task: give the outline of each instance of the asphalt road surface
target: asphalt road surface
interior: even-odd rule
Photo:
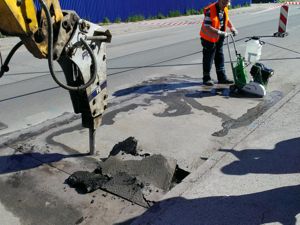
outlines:
[[[275,70],[275,74],[270,80],[268,87],[268,94],[264,99],[245,96],[231,97],[227,87],[204,88],[201,83],[202,65],[202,49],[198,35],[200,24],[196,23],[188,25],[145,27],[141,30],[135,29],[115,35],[112,42],[107,48],[108,60],[108,83],[110,107],[104,116],[103,124],[99,129],[97,138],[98,142],[97,157],[103,158],[107,156],[113,145],[129,136],[136,137],[145,153],[156,154],[160,153],[177,161],[179,167],[189,172],[193,171],[227,141],[235,137],[230,131],[247,126],[287,94],[300,80],[297,66],[300,58],[299,33],[299,26],[300,11],[298,6],[291,6],[288,24],[288,36],[284,38],[274,38],[268,37],[261,39],[267,43],[263,46],[261,62]],[[83,220],[79,215],[78,208],[91,217],[88,218],[96,224],[99,219],[105,218],[102,224],[111,224],[111,221],[122,221],[141,212],[145,209],[108,194],[99,190],[97,197],[97,204],[92,204],[96,195],[83,196],[66,189],[63,183],[67,175],[77,170],[91,169],[95,162],[88,157],[81,160],[71,159],[70,153],[86,153],[87,139],[86,130],[80,130],[80,121],[73,121],[69,128],[59,127],[20,143],[13,143],[3,150],[3,162],[7,164],[5,155],[10,157],[12,152],[30,153],[22,156],[25,160],[34,161],[53,160],[52,156],[57,159],[50,167],[33,164],[37,171],[29,170],[25,173],[18,173],[17,169],[30,169],[17,164],[4,173],[0,188],[9,192],[1,199],[1,203],[18,217],[23,218],[31,217],[29,221],[39,221],[48,214],[47,207],[52,205],[49,201],[39,214],[27,212],[45,203],[45,199],[55,200],[57,204],[51,215],[52,223],[57,224],[77,218],[78,225]],[[10,65],[11,69],[0,81],[0,134],[3,138],[9,133],[35,125],[67,113],[72,113],[72,107],[68,92],[58,87],[50,77],[46,61],[35,59],[23,48],[14,57]],[[232,11],[231,19],[239,31],[236,41],[238,52],[244,53],[247,38],[254,35],[269,36],[278,30],[279,8],[269,9],[261,11],[251,8]],[[7,55],[12,40],[0,40],[2,56]],[[25,211],[19,211],[15,203],[25,197],[29,201],[24,201]],[[229,77],[232,78],[228,54],[225,45],[226,69]],[[61,210],[69,206],[74,206],[64,216],[54,216]],[[36,192],[32,190],[46,190],[36,198]],[[50,174],[48,180],[43,180],[45,173]],[[47,157],[40,155],[46,148]],[[199,17],[191,17],[197,23]],[[136,27],[132,24],[125,27]],[[18,155],[14,159],[18,163]],[[64,190],[65,194],[56,190]],[[7,188],[12,186],[19,189]]]
[[[159,29],[150,29],[140,32],[136,32],[114,36],[112,43],[108,45],[108,80],[110,95],[119,90],[137,84],[153,77],[174,74],[184,75],[195,78],[201,78],[202,48],[198,39],[199,24],[193,24],[184,26],[163,27]],[[10,65],[10,71],[0,81],[0,125],[0,134],[4,134],[31,126],[60,115],[66,112],[72,112],[72,107],[67,91],[57,87],[49,74],[46,61],[33,58],[23,47],[14,57]],[[288,24],[289,37],[283,39],[267,38],[267,42],[281,46],[287,50],[267,45],[263,47],[262,59],[276,71],[276,75],[270,85],[270,90],[276,90],[285,92],[289,90],[289,86],[298,82],[298,76],[288,72],[281,72],[283,67],[290,70],[295,68],[299,54],[297,39],[299,31],[299,10],[298,6],[291,6]],[[244,51],[245,42],[243,38],[255,35],[271,35],[277,30],[279,13],[279,8],[273,10],[258,12],[236,13],[230,17],[238,29],[240,34],[236,37],[238,48]],[[2,40],[1,47],[3,57],[10,50]],[[229,63],[227,63],[227,71],[231,77]],[[58,64],[56,69],[60,71]]]

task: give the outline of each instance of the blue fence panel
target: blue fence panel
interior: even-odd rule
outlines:
[[[60,0],[60,2],[62,9],[72,10],[76,11],[78,15],[82,18],[86,19],[95,23],[102,22],[104,18],[108,17],[110,21],[114,21],[116,18],[120,18],[124,22],[128,17],[136,15],[142,15],[146,18],[153,16],[157,16],[161,12],[164,16],[168,15],[170,11],[175,11],[177,10],[184,14],[188,9],[194,9],[199,10],[210,3],[215,2],[212,0]],[[232,0],[232,6],[238,5],[251,4],[252,0]]]

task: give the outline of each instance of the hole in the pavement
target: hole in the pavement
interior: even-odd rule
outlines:
[[[76,188],[77,192],[82,194],[91,192],[100,189],[104,190],[142,206],[149,207],[149,203],[157,201],[168,191],[182,181],[189,173],[178,166],[175,159],[158,154],[152,155],[148,153],[144,153],[138,146],[137,140],[133,137],[130,137],[125,140],[116,144],[113,148],[108,157],[104,161],[99,161],[98,166],[93,172],[83,171],[78,171],[72,174],[66,181],[70,186]]]
[[[182,180],[186,178],[186,177],[191,173],[182,169],[177,165],[175,171],[172,181],[172,186],[171,188],[182,182]]]

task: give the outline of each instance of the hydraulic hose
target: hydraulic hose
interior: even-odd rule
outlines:
[[[0,78],[2,77],[4,73],[9,71],[9,69],[8,65],[11,59],[14,54],[23,44],[23,42],[21,41],[19,42],[12,48],[7,57],[5,60],[4,64],[2,66],[2,57],[0,53],[1,59],[1,65]]]
[[[53,28],[51,22],[51,15],[49,10],[47,6],[43,0],[39,0],[41,6],[45,13],[47,21],[48,31],[48,56],[47,56],[50,73],[55,82],[61,87],[67,90],[72,91],[80,91],[84,90],[88,87],[95,81],[97,73],[97,64],[95,56],[92,50],[88,44],[81,38],[80,40],[81,42],[87,50],[89,54],[91,57],[93,69],[92,71],[92,75],[89,81],[86,83],[82,85],[77,87],[71,86],[64,84],[58,80],[53,68]]]

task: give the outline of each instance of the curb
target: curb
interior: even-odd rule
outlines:
[[[193,183],[205,180],[205,178],[209,176],[209,171],[229,153],[225,152],[221,152],[217,151],[206,161],[193,172],[188,176],[179,184],[177,185],[165,195],[160,201],[180,196],[184,194],[189,188],[189,187],[193,186]],[[245,128],[242,129],[242,131],[238,130],[235,132],[241,135],[232,135],[237,138],[232,139],[221,148],[228,149],[233,149],[251,134],[256,131],[259,127],[267,121],[270,116],[277,112],[297,94],[300,92],[300,85],[294,87],[290,92],[277,103],[249,125]]]

